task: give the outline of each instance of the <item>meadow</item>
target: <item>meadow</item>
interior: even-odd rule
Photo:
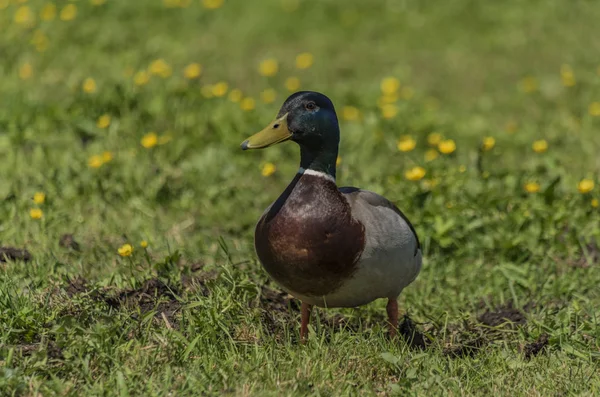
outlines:
[[[363,395],[487,395],[560,396],[600,394],[600,180],[600,42],[597,37],[600,6],[592,0],[421,1],[195,0],[0,0],[0,394],[8,396]],[[423,244],[424,264],[419,278],[403,292],[400,301],[402,338],[387,338],[384,300],[356,309],[316,310],[306,345],[299,343],[299,305],[271,282],[257,260],[253,246],[254,225],[266,207],[277,198],[297,171],[300,153],[292,142],[261,151],[242,152],[238,144],[271,121],[288,94],[304,89],[322,92],[334,100],[343,136],[338,161],[338,184],[374,190],[395,202],[413,222]]]

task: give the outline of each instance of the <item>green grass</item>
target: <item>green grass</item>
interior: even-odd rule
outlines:
[[[491,395],[599,395],[600,213],[591,200],[599,198],[600,120],[589,105],[600,100],[600,43],[596,35],[600,9],[594,1],[339,1],[225,1],[219,9],[207,10],[196,0],[187,7],[166,8],[160,0],[109,1],[99,6],[80,0],[74,20],[40,20],[43,1],[0,1],[0,246],[28,249],[32,259],[0,261],[0,390],[2,395]],[[279,293],[257,261],[253,247],[253,226],[264,209],[281,193],[298,168],[298,149],[291,143],[252,153],[241,152],[238,143],[270,121],[287,95],[285,80],[297,76],[303,88],[322,92],[332,98],[341,117],[345,105],[359,108],[359,120],[343,120],[339,183],[374,190],[395,202],[412,219],[424,245],[424,265],[418,280],[405,290],[399,303],[428,342],[425,350],[386,337],[383,301],[353,310],[317,310],[307,345],[298,344],[299,315],[296,304]],[[396,117],[384,119],[378,105],[381,80],[390,75],[401,81]],[[255,110],[245,111],[228,99],[203,96],[219,80],[257,100]],[[432,131],[456,141],[457,151],[428,162],[424,158]],[[167,78],[152,75],[147,85],[136,86],[131,75],[147,69],[155,59],[164,59],[173,72]],[[279,72],[270,78],[259,75],[258,64],[269,57],[279,61]],[[294,57],[303,51],[315,55],[312,68],[296,70]],[[186,81],[182,70],[194,61],[203,65],[201,78]],[[397,139],[408,134],[418,141],[415,151],[398,152]],[[162,144],[146,150],[139,142],[151,130],[163,137]],[[405,171],[420,165],[428,172],[422,181],[407,181]],[[92,156],[110,152],[114,158],[97,169],[87,165]],[[525,357],[529,344],[547,336],[547,346],[536,355]],[[577,184],[586,177],[597,183],[592,192],[580,194]],[[278,94],[274,103],[263,104],[260,93],[270,87]],[[577,84],[566,88],[560,80],[567,70],[571,67]],[[120,257],[116,250],[127,242],[135,246],[132,257]],[[544,138],[549,151],[535,154],[531,143]],[[485,136],[496,139],[492,151],[479,150]],[[81,90],[85,78],[95,79],[95,93]],[[278,170],[266,178],[260,170],[270,161]],[[541,192],[525,193],[524,184],[535,180]],[[108,129],[95,124],[104,113],[112,117]],[[64,234],[72,234],[77,246],[58,242]],[[43,205],[31,201],[35,192],[46,193]],[[28,12],[35,19],[28,24],[14,21]],[[527,77],[536,84],[532,92],[522,91]],[[40,220],[29,217],[33,207],[44,211]],[[69,2],[57,1],[58,15]]]

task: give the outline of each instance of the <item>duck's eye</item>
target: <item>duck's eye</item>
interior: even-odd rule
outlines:
[[[316,104],[313,102],[308,102],[305,106],[306,109],[308,110],[312,110],[316,109]]]

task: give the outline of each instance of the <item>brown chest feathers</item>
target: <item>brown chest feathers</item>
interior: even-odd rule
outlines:
[[[286,289],[304,295],[323,296],[333,291],[346,279],[354,273],[365,243],[364,226],[352,218],[350,206],[333,182],[319,176],[298,174],[292,182],[258,222],[255,233],[255,246],[259,259],[269,274]]]

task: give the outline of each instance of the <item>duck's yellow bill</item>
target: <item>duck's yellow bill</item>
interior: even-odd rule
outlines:
[[[259,132],[253,135],[242,143],[241,146],[242,150],[263,148],[291,139],[292,133],[288,128],[287,119],[287,113],[272,122],[265,128]]]

